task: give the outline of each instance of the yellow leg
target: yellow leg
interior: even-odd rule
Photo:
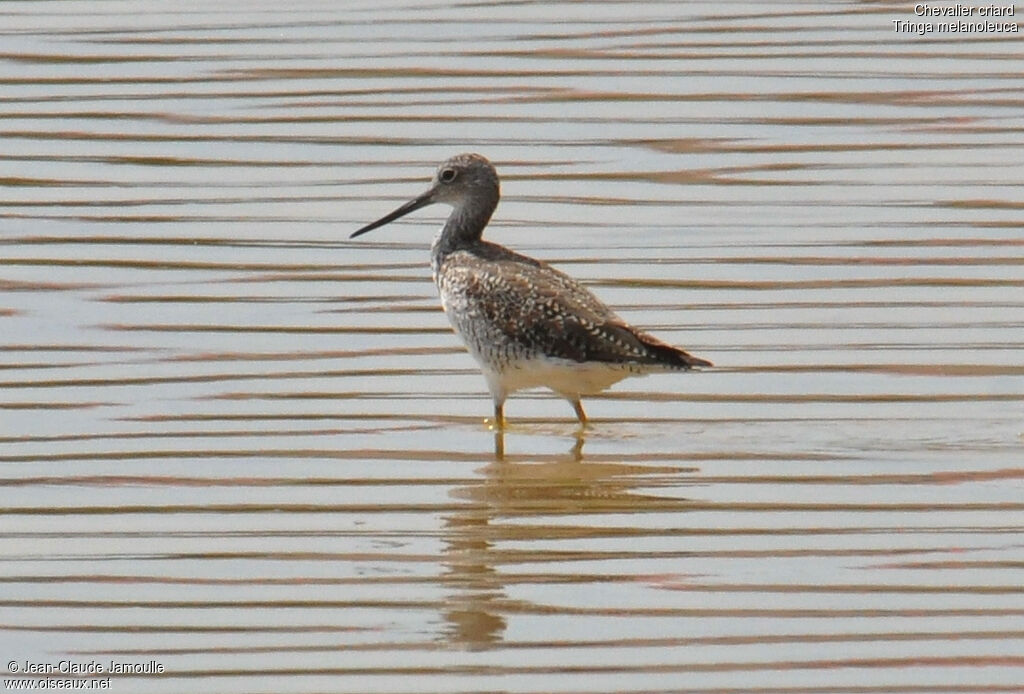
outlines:
[[[505,427],[505,420],[503,412],[503,401],[495,401],[494,412],[494,427],[498,430],[503,430]]]
[[[580,399],[578,398],[569,400],[572,404],[581,426],[585,426],[588,424],[588,420]]]

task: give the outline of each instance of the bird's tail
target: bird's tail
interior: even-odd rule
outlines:
[[[712,362],[692,355],[679,348],[664,342],[646,333],[638,333],[637,337],[653,354],[659,363],[662,363],[672,368],[689,369],[696,367],[713,367]]]

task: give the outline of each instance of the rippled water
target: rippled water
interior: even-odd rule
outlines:
[[[1017,33],[897,35],[891,20],[915,20],[911,3],[298,3],[5,2],[0,9],[0,486],[0,657],[15,664],[157,663],[163,672],[110,675],[112,692],[992,692],[1024,689],[1024,109],[1024,46]],[[712,371],[626,381],[586,405],[595,425],[580,435],[565,402],[540,391],[513,397],[503,443],[483,423],[492,406],[477,369],[447,325],[430,282],[426,249],[444,211],[434,207],[351,243],[347,234],[424,189],[435,163],[459,151],[481,151],[499,166],[505,196],[487,235],[581,278],[628,320],[717,363]]]

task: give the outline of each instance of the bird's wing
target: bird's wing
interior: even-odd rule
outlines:
[[[441,275],[442,284],[458,285],[460,300],[466,302],[465,312],[527,350],[539,350],[549,356],[580,362],[650,365],[681,369],[710,364],[627,324],[585,287],[570,277],[541,262],[503,250],[501,257],[482,258],[467,252],[456,252],[447,256]]]

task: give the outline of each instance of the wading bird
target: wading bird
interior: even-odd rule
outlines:
[[[481,368],[494,403],[494,426],[504,428],[503,404],[509,395],[523,389],[545,386],[570,402],[582,426],[588,422],[580,397],[599,393],[625,377],[713,365],[626,323],[584,286],[547,264],[482,239],[483,232],[500,198],[498,174],[488,160],[478,154],[460,154],[440,164],[428,190],[389,214],[351,234],[352,239],[435,202],[452,206],[451,214],[433,242],[431,252],[432,275],[449,321]]]

